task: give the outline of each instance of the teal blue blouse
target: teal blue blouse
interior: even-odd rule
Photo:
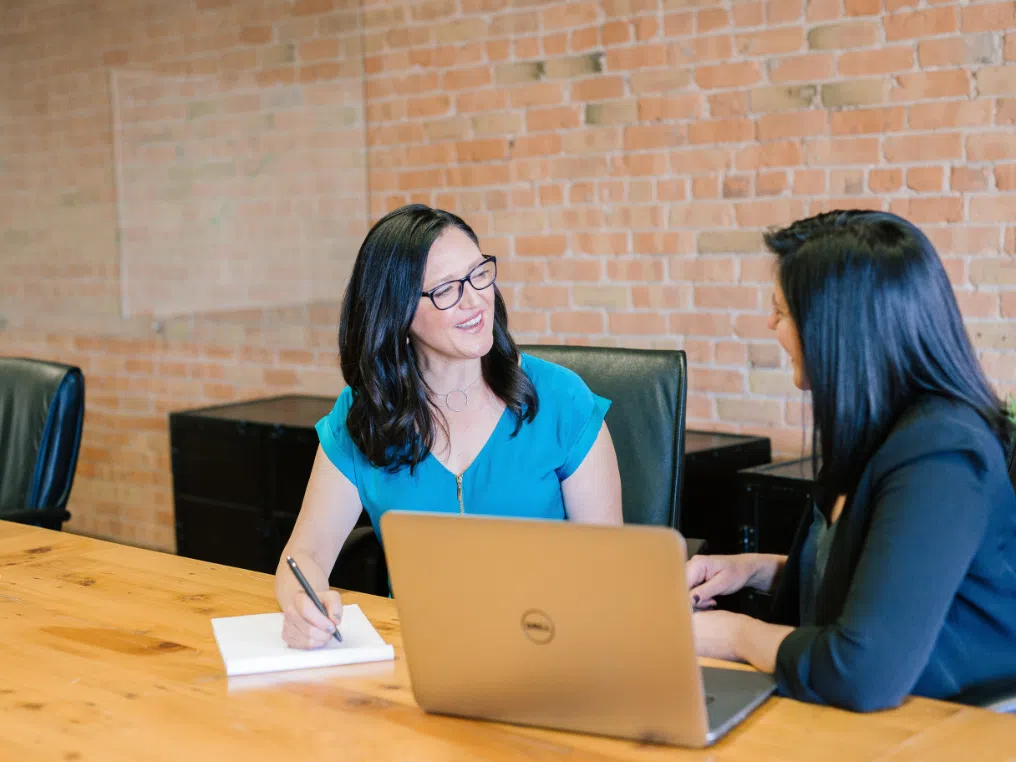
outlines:
[[[540,405],[534,421],[524,424],[514,438],[515,418],[506,408],[483,448],[462,476],[461,513],[560,520],[567,518],[560,484],[577,470],[596,440],[610,401],[593,394],[573,371],[528,355],[522,355],[521,367],[534,384]],[[357,487],[359,497],[380,539],[380,517],[392,509],[460,513],[458,478],[430,453],[417,466],[412,474],[407,466],[394,473],[371,465],[353,441],[346,427],[346,417],[352,401],[352,390],[347,387],[340,395],[332,411],[318,422],[316,427],[323,451],[334,465]]]

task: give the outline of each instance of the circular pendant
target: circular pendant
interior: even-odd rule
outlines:
[[[461,390],[453,390],[445,396],[445,403],[447,408],[454,412],[460,412],[464,410],[467,404],[468,400],[466,393]]]

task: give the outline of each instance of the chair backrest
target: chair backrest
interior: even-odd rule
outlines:
[[[568,368],[578,374],[593,392],[613,401],[605,419],[615,447],[622,484],[624,522],[678,527],[684,448],[687,372],[685,352],[678,350],[644,350],[627,348],[529,345],[520,347],[523,352]]]
[[[54,516],[64,511],[72,486],[80,444],[84,413],[84,378],[79,368],[58,363],[22,358],[0,357],[0,518],[33,511]]]

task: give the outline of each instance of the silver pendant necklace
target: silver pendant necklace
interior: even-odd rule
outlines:
[[[437,395],[444,398],[444,406],[453,412],[462,412],[466,407],[468,403],[468,399],[467,390],[471,388],[482,376],[482,371],[479,376],[463,388],[452,389],[447,393]]]

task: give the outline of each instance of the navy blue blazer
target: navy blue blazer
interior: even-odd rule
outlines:
[[[865,712],[899,705],[908,694],[948,699],[968,688],[997,679],[1016,677],[1016,501],[1001,443],[983,419],[967,405],[929,394],[907,411],[868,463],[839,519],[817,604],[817,626],[799,626],[800,550],[812,517],[807,511],[774,595],[773,621],[797,627],[779,646],[775,675],[783,696]]]

